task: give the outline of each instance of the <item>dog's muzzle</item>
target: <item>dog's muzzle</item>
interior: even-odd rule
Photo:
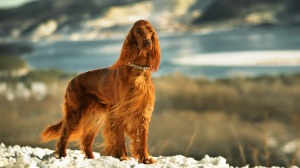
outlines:
[[[151,44],[151,40],[149,39],[148,39],[144,41],[144,44],[147,46]]]

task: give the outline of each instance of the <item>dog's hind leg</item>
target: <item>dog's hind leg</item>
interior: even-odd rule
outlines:
[[[104,105],[91,101],[88,106],[83,112],[81,124],[82,124],[82,130],[83,130],[82,134],[80,138],[80,143],[81,149],[85,154],[85,158],[91,159],[94,158],[92,148],[94,141],[95,138],[99,131],[99,130],[103,124],[105,116],[104,114],[105,110]]]
[[[63,123],[61,134],[57,143],[56,148],[57,148],[54,154],[56,155],[54,156],[58,158],[65,157],[66,155],[66,151],[68,140],[70,136],[70,134],[68,130],[67,129],[66,123],[64,120]]]
[[[75,111],[72,109],[68,107],[67,103],[65,103],[64,106],[65,113],[65,117],[63,121],[61,133],[58,141],[56,147],[57,145],[57,149],[55,153],[56,154],[58,158],[65,157],[66,155],[66,150],[68,143],[69,140],[72,134],[76,130],[77,132],[80,121],[80,112]]]

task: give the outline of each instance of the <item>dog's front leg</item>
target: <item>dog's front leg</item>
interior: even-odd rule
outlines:
[[[107,121],[104,128],[102,133],[105,140],[103,146],[104,144],[104,149],[102,153],[103,155],[108,156],[112,156],[121,160],[128,160],[127,155],[125,143],[124,130],[121,123],[119,122],[115,122],[111,120],[107,120]]]
[[[143,121],[139,128],[139,138],[140,142],[139,149],[139,158],[138,162],[140,163],[149,164],[155,163],[155,161],[152,156],[149,155],[148,150],[148,143],[147,145],[148,134],[149,122],[147,121],[143,118]]]
[[[116,152],[117,156],[116,157],[123,161],[124,160],[128,160],[126,149],[124,133],[124,131],[123,127],[121,123],[117,123],[116,126],[117,135],[116,142],[117,143],[116,146]]]

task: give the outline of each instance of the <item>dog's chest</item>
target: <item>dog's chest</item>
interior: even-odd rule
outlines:
[[[148,99],[150,93],[151,95],[153,88],[152,84],[151,79],[150,79],[143,75],[140,75],[132,78],[128,89],[125,97],[126,99],[130,98],[135,99],[140,101],[146,99]]]
[[[114,105],[112,109],[112,111],[116,114],[120,115],[122,117],[126,116],[127,117],[131,116],[133,117],[142,112],[147,110],[152,109],[154,102],[154,91],[153,87],[152,80],[147,78],[146,76],[140,76],[132,77],[127,91],[124,90],[123,94],[120,94],[120,99],[116,101],[115,107]]]
[[[152,85],[151,79],[150,79],[145,76],[141,75],[136,77],[135,78],[132,84],[134,88],[134,90],[135,90],[141,93],[145,93],[149,91],[149,88],[151,91]]]
[[[143,87],[145,87],[147,83],[147,80],[145,76],[141,75],[137,77],[135,77],[134,82],[135,83],[133,83],[135,87],[143,89]]]

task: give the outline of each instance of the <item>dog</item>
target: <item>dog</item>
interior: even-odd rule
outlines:
[[[41,134],[42,141],[46,142],[54,139],[58,139],[56,147],[55,156],[59,158],[66,156],[66,149],[69,141],[79,140],[81,149],[85,154],[85,158],[94,158],[92,150],[92,146],[95,137],[101,129],[104,140],[102,145],[104,148],[101,154],[105,156],[112,156],[121,160],[128,160],[128,156],[125,141],[125,134],[130,138],[130,150],[131,156],[137,159],[139,163],[150,164],[155,163],[155,159],[148,153],[148,147],[147,142],[149,125],[154,107],[155,97],[155,90],[152,78],[151,73],[157,71],[160,65],[160,49],[158,37],[152,25],[147,20],[140,20],[135,22],[124,41],[119,58],[113,65],[107,68],[92,70],[81,74],[70,81],[66,89],[63,107],[64,116],[60,122],[54,125],[47,127]]]

